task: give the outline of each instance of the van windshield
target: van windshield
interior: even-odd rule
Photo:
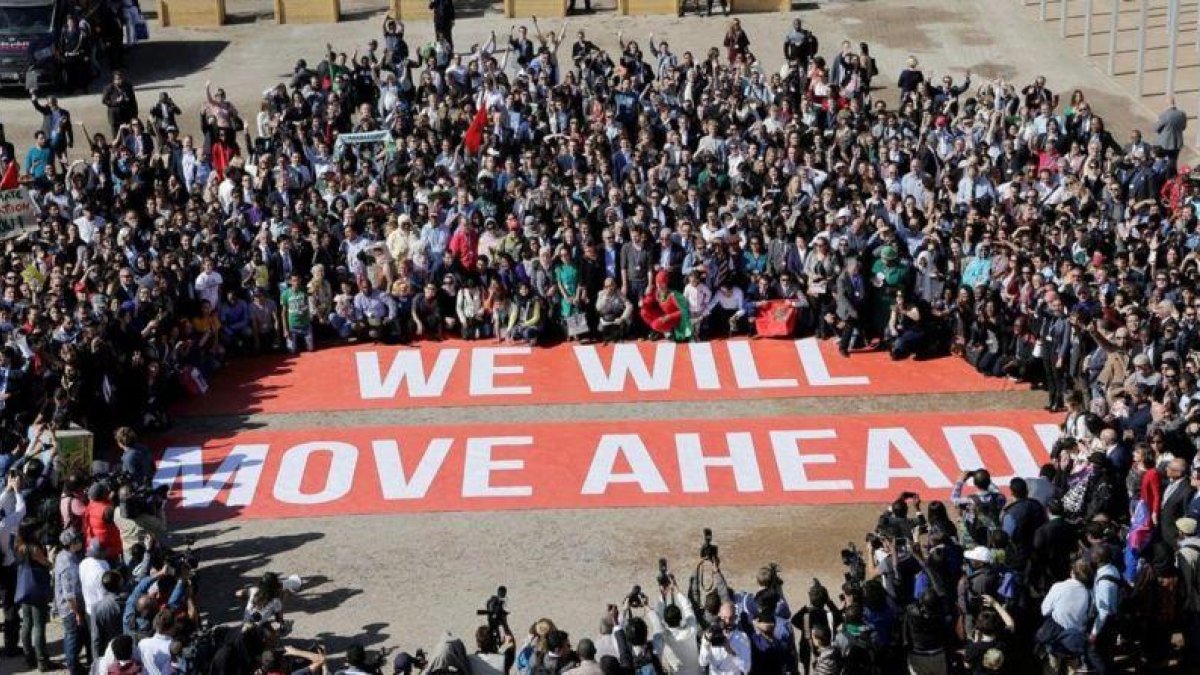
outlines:
[[[43,5],[33,5],[0,7],[0,35],[14,35],[50,32],[53,13],[53,3],[48,3]]]

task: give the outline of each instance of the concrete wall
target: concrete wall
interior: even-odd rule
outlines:
[[[433,16],[432,12],[429,8],[428,0],[391,0],[390,6],[391,6],[392,15],[404,21],[418,21],[427,20],[432,21]]]
[[[340,17],[340,0],[274,0],[274,6],[276,21],[280,24],[328,23],[336,23]]]
[[[619,0],[618,7],[619,13],[626,15],[663,15],[678,16],[681,0]]]
[[[731,0],[731,11],[736,14],[773,12],[789,12],[791,7],[791,0]]]
[[[527,18],[532,16],[547,17],[566,17],[567,0],[504,0],[505,17],[514,18]],[[583,6],[581,1],[578,6]]]
[[[211,27],[220,26],[225,23],[225,0],[158,0],[158,15],[162,26],[167,27],[173,26],[182,27]]]

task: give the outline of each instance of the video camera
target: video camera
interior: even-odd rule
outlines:
[[[713,535],[711,528],[704,528],[703,532],[704,542],[701,547],[699,555],[701,559],[716,563],[719,555],[719,547],[712,543]]]
[[[643,593],[640,585],[634,585],[627,597],[627,601],[630,608],[639,608],[644,606],[647,601],[647,596]]]
[[[842,565],[848,569],[844,574],[843,592],[848,594],[861,588],[866,576],[866,565],[861,551],[850,541],[846,547],[840,551]]]
[[[705,633],[705,637],[712,647],[723,647],[726,643],[726,638],[725,631],[726,627],[725,623],[722,619],[718,618],[710,623]]]
[[[660,558],[658,562],[658,571],[657,582],[660,588],[669,587],[673,582],[673,575],[669,573],[668,563],[666,558]]]

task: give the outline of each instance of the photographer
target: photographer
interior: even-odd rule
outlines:
[[[660,655],[664,670],[671,675],[696,675],[700,673],[696,617],[690,602],[677,586],[673,575],[668,574],[659,577],[659,597],[647,617],[653,637],[655,652]]]
[[[621,621],[612,634],[617,642],[620,671],[621,675],[666,675],[660,657],[655,651],[646,621],[640,617],[633,616],[632,609],[646,606],[647,598],[640,591],[640,587],[635,587],[633,592],[624,599],[621,608]]]
[[[283,612],[283,598],[284,590],[278,575],[272,572],[266,572],[254,586],[240,589],[234,593],[236,598],[246,600],[242,622],[262,626],[266,626],[285,623]]]
[[[733,595],[720,568],[719,547],[712,543],[712,529],[705,528],[703,532],[704,540],[699,552],[700,559],[690,580],[688,594],[694,610],[700,613],[697,618],[699,628],[704,629],[717,620],[719,611],[724,604],[733,600]]]
[[[757,618],[770,614],[772,618],[771,624],[774,638],[780,642],[792,646],[792,627],[790,623],[791,613],[790,608],[782,590],[783,581],[778,572],[778,566],[773,563],[759,569],[756,580],[761,590],[753,594],[743,592],[735,594],[735,603],[743,619],[748,620],[753,619],[755,625],[766,623],[764,619]]]
[[[972,471],[965,471],[954,486],[951,495],[951,502],[957,506],[962,520],[963,546],[970,547],[976,545],[987,545],[992,531],[1001,529],[1001,519],[1006,500],[1004,496],[992,481],[989,473],[985,468]],[[962,493],[967,480],[971,480],[976,492],[964,497]]]
[[[734,605],[730,602],[724,602],[721,606],[717,617],[701,635],[699,658],[699,666],[711,675],[744,675],[749,672],[751,656],[749,638],[738,626]]]
[[[158,500],[166,495],[156,495],[143,489],[140,490],[125,483],[118,488],[118,506],[113,515],[113,522],[117,527],[125,550],[130,550],[134,544],[151,542],[160,546],[167,545],[169,534],[163,520],[159,515],[162,510]]]

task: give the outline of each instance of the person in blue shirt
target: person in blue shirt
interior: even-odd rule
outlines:
[[[23,171],[36,179],[45,179],[47,167],[53,160],[53,151],[49,146],[45,133],[39,130],[35,135],[35,144],[27,152]]]
[[[153,475],[153,463],[150,451],[144,446],[138,443],[138,438],[136,433],[131,427],[119,427],[114,435],[118,447],[121,451],[121,470],[130,476],[134,483],[140,486],[149,485]]]
[[[1086,657],[1090,671],[1098,673],[1114,672],[1115,666],[1113,655],[1117,633],[1114,618],[1120,610],[1121,589],[1123,584],[1120,571],[1113,563],[1113,554],[1110,548],[1103,546],[1096,546],[1091,551],[1092,560],[1097,569],[1092,591],[1093,613],[1095,617],[1089,632]]]

